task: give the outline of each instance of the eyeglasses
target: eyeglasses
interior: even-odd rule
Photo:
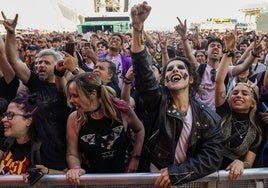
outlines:
[[[6,112],[2,114],[1,119],[4,119],[2,118],[7,117],[8,120],[12,120],[14,116],[21,116],[25,118],[27,116],[24,114],[17,114],[13,112]]]
[[[211,69],[210,73],[211,75],[211,81],[214,82],[215,82],[216,70],[217,69]]]

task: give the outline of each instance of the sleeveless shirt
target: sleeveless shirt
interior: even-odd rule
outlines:
[[[127,145],[127,136],[126,132],[122,123],[117,121],[113,121],[105,116],[98,120],[92,118],[88,115],[88,119],[85,124],[81,126],[79,133],[79,139],[78,143],[81,154],[82,162],[82,166],[86,171],[86,173],[124,173],[126,168],[125,161]]]

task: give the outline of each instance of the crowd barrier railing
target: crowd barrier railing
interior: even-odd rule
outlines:
[[[158,173],[124,173],[120,174],[87,174],[80,177],[80,181],[81,181],[79,185],[71,185],[66,179],[65,175],[46,175],[40,179],[38,183],[32,187],[45,188],[54,188],[58,187],[65,188],[85,188],[83,187],[91,188],[134,188],[150,188],[154,187],[154,183],[156,179],[160,174]],[[225,170],[221,170],[211,174],[205,177],[189,183],[182,185],[172,187],[185,188],[204,188],[202,187],[211,188],[264,188],[268,188],[268,168],[252,168],[250,169],[245,169],[243,175],[237,180],[231,182],[228,178],[228,174]],[[23,180],[22,175],[4,175],[0,177],[0,188],[14,188],[29,187]]]

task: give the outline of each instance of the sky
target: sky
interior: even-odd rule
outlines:
[[[147,0],[148,4],[152,6],[151,14],[145,23],[145,29],[173,29],[178,23],[176,16],[183,20],[186,19],[188,24],[192,22],[204,21],[208,18],[216,17],[219,18],[230,18],[237,19],[242,22],[244,21],[244,16],[243,12],[238,10],[249,4],[268,3],[268,0],[197,0]],[[55,21],[57,18],[56,12],[52,5],[56,0],[8,0],[0,0],[0,8],[8,17],[13,18],[16,12],[19,14],[19,23],[31,27],[29,28],[38,27],[51,27],[56,24],[62,24]],[[60,0],[65,2],[72,7],[85,13],[86,14],[90,14],[90,8],[93,4],[93,0]],[[142,0],[130,0],[130,6],[142,2]]]
[[[232,18],[240,20],[242,23],[244,20],[244,16],[243,12],[238,10],[249,4],[254,4],[266,2],[268,3],[268,1],[260,0],[183,0],[185,1],[179,0],[150,0],[146,1],[152,6],[152,8],[150,16],[146,22],[147,27],[168,28],[172,28],[179,23],[176,17],[178,17],[182,20],[187,19],[187,23],[202,21],[204,21],[208,18]]]

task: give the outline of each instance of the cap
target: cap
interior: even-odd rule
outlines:
[[[39,50],[40,48],[36,45],[29,45],[27,48],[27,50]]]

